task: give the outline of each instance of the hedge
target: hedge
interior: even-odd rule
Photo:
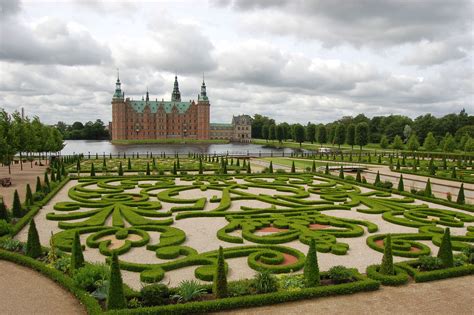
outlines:
[[[375,280],[380,281],[383,285],[394,286],[402,285],[407,283],[409,279],[407,272],[403,269],[395,265],[394,267],[395,275],[386,275],[379,272],[380,268],[380,265],[371,265],[366,268],[366,273],[368,277]]]
[[[118,310],[105,313],[108,314],[184,314],[203,313],[221,311],[237,308],[252,307],[275,304],[292,301],[335,295],[350,294],[365,291],[373,291],[379,288],[380,282],[365,277],[359,274],[355,276],[357,281],[349,283],[316,287],[312,288],[306,288],[296,291],[290,291],[262,294],[234,297],[208,301],[152,307],[134,309]]]
[[[418,270],[419,263],[417,259],[413,261],[409,261],[397,263],[396,265],[405,270],[408,274],[414,278],[415,282],[426,282],[430,281],[462,276],[474,274],[474,264],[469,264],[456,267],[446,268],[430,271],[422,271]]]

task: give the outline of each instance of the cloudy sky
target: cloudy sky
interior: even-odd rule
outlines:
[[[178,74],[183,100],[196,99],[204,72],[211,104],[211,121],[230,121],[232,114],[265,114],[281,122],[329,122],[342,116],[364,113],[368,116],[392,114],[403,114],[412,117],[431,112],[438,116],[466,108],[472,115],[474,111],[474,1],[465,0],[259,0],[148,1],[64,0],[60,1],[24,0],[0,0],[0,106],[11,112],[23,106],[28,116],[38,115],[44,122],[53,123],[61,120],[69,123],[99,119],[108,122],[111,118],[111,100],[118,67],[125,94],[138,99],[149,89],[152,98],[170,98],[174,74]]]

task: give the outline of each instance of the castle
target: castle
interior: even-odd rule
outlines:
[[[177,76],[176,75],[170,101],[160,100],[150,100],[148,90],[145,97],[138,101],[129,98],[122,92],[120,78],[117,77],[115,92],[112,98],[112,121],[109,125],[112,140],[140,140],[163,139],[181,139],[204,140],[217,139],[242,142],[251,142],[251,117],[247,115],[234,116],[230,124],[210,123],[210,105],[206,89],[206,85],[203,78],[200,94],[197,101],[182,102]]]

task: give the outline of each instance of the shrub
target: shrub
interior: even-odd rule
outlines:
[[[74,234],[74,238],[72,243],[71,260],[71,271],[74,272],[74,270],[78,269],[84,266],[84,258],[82,250],[82,247],[80,242],[79,233],[76,231]]]
[[[25,203],[28,207],[32,205],[33,203],[33,197],[30,185],[28,183],[26,186],[26,190]]]
[[[338,265],[340,266],[334,266],[330,268],[328,272],[330,280],[331,279],[332,280],[337,284],[348,282],[352,280],[353,276],[353,272],[349,269],[343,266]]]
[[[393,257],[392,252],[391,236],[392,235],[388,234],[384,242],[384,254],[382,260],[382,262],[379,273],[386,275],[394,275]]]
[[[378,186],[381,181],[380,176],[380,174],[378,170],[376,176],[374,183],[375,186]]]
[[[443,268],[443,262],[440,258],[431,256],[421,256],[419,259],[419,263],[420,263],[419,267],[421,270],[428,271],[435,270]]]
[[[471,264],[474,264],[474,246],[470,246],[463,248],[462,253],[466,258],[466,261]]]
[[[456,202],[458,204],[465,204],[465,200],[464,187],[464,183],[462,183],[459,190]]]
[[[107,280],[109,277],[109,269],[108,265],[100,263],[95,263],[91,264],[87,264],[83,267],[75,271],[73,275],[73,279],[76,286],[83,288],[89,292],[93,292],[97,288],[96,283],[101,280]]]
[[[91,163],[90,176],[96,176],[95,171],[94,165],[95,164]]]
[[[452,247],[450,233],[450,229],[446,228],[443,236],[437,256],[439,258],[443,261],[443,264],[445,268],[453,267],[454,266],[453,259]]]
[[[314,238],[311,238],[308,252],[305,263],[304,269],[305,287],[314,287],[320,285],[320,277],[315,242]]]
[[[71,269],[71,258],[69,257],[61,257],[54,261],[53,264],[54,268],[64,273],[68,273]]]
[[[428,178],[425,189],[425,196],[428,197],[432,197],[432,191],[430,179]]]
[[[197,281],[193,279],[194,280],[187,280],[181,281],[177,289],[178,293],[172,296],[172,298],[177,300],[179,302],[186,302],[190,301],[195,300],[202,296],[206,291]]]
[[[45,195],[44,192],[40,191],[39,192],[35,192],[33,195],[33,201],[36,202],[41,200],[44,199]]]
[[[404,190],[404,186],[403,175],[400,175],[399,181],[397,189],[398,191],[403,192]]]
[[[246,280],[233,281],[233,282],[228,283],[228,295],[231,297],[250,295],[253,293],[254,284],[252,280],[250,280],[246,279]]]
[[[0,200],[0,220],[6,220],[4,221],[9,222],[10,217],[7,209],[5,204],[4,204],[3,200]]]
[[[362,181],[361,176],[361,171],[359,168],[357,169],[356,182],[360,182]]]
[[[107,310],[126,308],[126,301],[123,290],[123,282],[120,270],[118,258],[117,253],[113,250],[112,255],[110,269],[110,282],[107,299]]]
[[[142,287],[140,294],[141,299],[143,304],[146,306],[162,305],[165,304],[170,295],[168,287],[163,284],[157,283]]]
[[[42,255],[42,250],[39,238],[38,231],[37,231],[34,219],[33,218],[30,222],[30,226],[29,226],[27,242],[26,249],[26,255],[32,258],[37,258]]]
[[[306,287],[305,280],[305,278],[301,275],[290,275],[284,274],[280,276],[279,277],[279,286],[283,289],[291,291],[292,290],[297,290],[302,289]]]
[[[1,219],[0,222],[0,236],[6,235],[10,233],[11,228],[9,223],[5,220]]]
[[[35,192],[37,193],[42,192],[42,188],[41,183],[39,176],[37,176],[36,181],[36,187]]]
[[[292,162],[291,171],[291,173],[295,173],[296,172],[295,168],[295,164],[293,160]]]
[[[254,281],[255,288],[257,293],[267,293],[276,292],[278,289],[278,282],[276,278],[271,272],[267,270],[264,270],[257,273],[254,278],[255,283]]]
[[[227,297],[228,293],[226,273],[225,266],[224,256],[222,247],[219,247],[219,249],[216,269],[215,272],[213,282],[213,292],[216,296],[216,298],[222,298]]]
[[[342,165],[340,168],[339,177],[340,179],[344,179],[344,170]]]
[[[124,173],[123,170],[122,162],[119,163],[118,174],[119,176],[123,176]]]
[[[7,238],[0,241],[0,248],[2,248],[9,251],[19,251],[21,248],[22,250],[23,245],[21,242],[15,239],[9,238]]]
[[[23,215],[23,210],[21,204],[21,203],[18,192],[19,191],[15,190],[14,194],[12,210],[12,215],[17,218],[21,218]]]
[[[349,181],[353,181],[356,179],[352,176],[350,175],[346,175],[348,176],[345,176],[345,179]]]

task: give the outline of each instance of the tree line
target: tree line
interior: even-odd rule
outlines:
[[[8,165],[10,174],[10,166],[16,155],[18,154],[20,158],[21,168],[23,168],[23,160],[25,156],[32,163],[34,153],[43,153],[58,152],[62,150],[64,146],[63,142],[63,138],[60,132],[54,127],[43,124],[36,115],[31,119],[28,117],[23,118],[20,113],[16,111],[11,114],[0,108],[0,160],[3,165]]]
[[[361,148],[370,143],[378,143],[382,149],[391,148],[397,150],[405,149],[415,151],[422,147],[427,151],[435,151],[439,150],[450,152],[457,150],[474,152],[474,116],[468,115],[464,109],[458,114],[449,114],[439,118],[430,114],[422,115],[414,119],[400,115],[378,116],[369,118],[362,114],[355,117],[347,116],[327,124],[315,124],[310,122],[305,126],[298,124],[289,124],[285,122],[277,124],[274,119],[259,114],[255,115],[252,124],[252,138],[283,141],[292,140],[300,144],[304,142],[338,145],[348,144],[352,147],[356,145]]]
[[[56,125],[56,128],[60,131],[64,138],[68,140],[100,140],[109,139],[109,131],[101,120],[97,119],[95,122],[89,121],[84,124],[81,122],[75,121],[72,125],[68,125],[60,120]]]

